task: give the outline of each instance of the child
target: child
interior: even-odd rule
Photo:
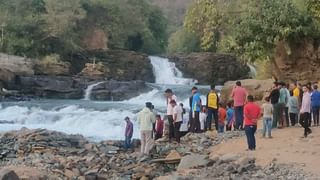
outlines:
[[[226,131],[231,131],[232,129],[232,128],[234,121],[234,111],[232,101],[231,101],[227,103],[227,118]]]
[[[227,114],[227,113],[224,106],[220,103],[218,111],[219,120],[218,125],[218,133],[223,133],[224,131],[225,122]]]
[[[163,135],[164,121],[162,120],[160,115],[156,115],[156,121],[155,136],[155,140],[162,138]]]
[[[204,106],[203,105],[202,110],[200,113],[200,127],[202,132],[204,132],[205,128],[205,124],[207,117],[206,111],[206,107]]]
[[[263,130],[262,137],[266,137],[266,132],[268,132],[268,137],[271,138],[272,138],[271,134],[272,124],[273,111],[273,107],[271,103],[270,102],[270,98],[268,97],[265,98],[265,102],[263,105],[262,103],[263,120]]]

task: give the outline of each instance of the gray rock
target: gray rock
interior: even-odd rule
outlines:
[[[239,159],[239,155],[235,154],[227,154],[223,155],[221,158],[220,156],[220,161],[224,163],[234,162],[235,161]]]
[[[194,154],[193,155],[189,155],[185,156],[181,159],[181,161],[177,169],[179,170],[183,169],[187,169],[201,167],[205,166],[209,163],[208,156],[204,155],[200,155]]]
[[[16,173],[12,170],[5,169],[1,169],[3,170],[0,170],[0,180],[20,180],[20,179]]]

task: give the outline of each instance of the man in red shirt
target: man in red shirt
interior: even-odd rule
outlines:
[[[256,149],[256,146],[255,133],[257,129],[257,122],[260,117],[260,111],[261,111],[259,106],[253,102],[254,100],[253,96],[251,95],[250,94],[247,98],[248,103],[244,106],[244,118],[245,132],[247,139],[248,146],[248,150],[252,150],[252,151]]]

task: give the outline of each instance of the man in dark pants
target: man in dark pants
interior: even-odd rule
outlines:
[[[171,141],[174,137],[174,129],[173,112],[173,108],[170,103],[172,99],[173,100],[177,101],[177,97],[174,95],[172,90],[171,89],[167,89],[165,92],[165,95],[167,99],[167,114],[169,125],[169,141]]]
[[[313,113],[314,126],[319,126],[319,119],[320,103],[320,92],[318,90],[318,86],[316,85],[313,86],[313,91],[311,97],[312,115]]]
[[[269,96],[271,103],[272,104],[274,109],[273,114],[273,122],[272,127],[275,128],[277,127],[279,119],[280,119],[281,113],[281,105],[279,103],[280,92],[279,90],[278,83],[276,82],[274,82],[273,90],[271,92]]]
[[[213,119],[214,119],[215,127],[218,132],[218,117],[219,101],[219,97],[215,90],[215,85],[211,85],[211,91],[208,93],[207,98],[207,103],[206,105],[208,114],[207,119],[205,126],[205,132],[207,129],[211,130],[212,120]]]
[[[190,106],[189,115],[189,132],[193,132],[192,129],[193,127],[194,129],[194,120],[192,116],[193,116],[192,105],[193,95],[189,97],[189,108]]]
[[[175,138],[178,143],[180,143],[180,138],[181,136],[180,131],[180,127],[182,122],[182,118],[183,110],[181,106],[177,105],[176,101],[172,99],[170,103],[173,108],[173,112],[174,128]]]
[[[200,122],[199,117],[201,109],[201,102],[200,93],[198,91],[197,87],[193,87],[192,90],[193,97],[192,102],[192,114],[193,122],[191,128],[191,132],[200,133],[201,133]]]
[[[308,134],[312,133],[311,129],[309,127],[309,119],[311,107],[311,98],[308,87],[307,89],[307,86],[303,86],[303,94],[301,106],[300,113],[300,119],[299,123],[300,123],[303,128],[304,126],[304,136],[305,138],[309,135]]]
[[[257,129],[257,122],[260,116],[260,111],[261,111],[259,106],[253,102],[253,96],[249,95],[247,99],[248,101],[244,108],[244,118],[245,132],[247,139],[248,146],[248,150],[250,150],[252,151],[256,149],[256,146],[255,133]]]
[[[246,89],[241,86],[241,82],[239,81],[237,81],[235,86],[232,91],[231,96],[233,98],[235,115],[235,121],[236,121],[235,125],[235,129],[239,130],[240,128],[242,131],[243,127],[243,117],[244,119],[243,112],[243,108],[247,97],[247,93]]]

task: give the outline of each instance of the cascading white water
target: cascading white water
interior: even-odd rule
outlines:
[[[167,58],[163,58],[154,56],[149,56],[150,60],[153,67],[153,71],[156,79],[156,83],[158,84],[162,84],[187,85],[193,85],[198,82],[196,80],[188,78],[183,78],[183,76],[182,72],[178,69],[176,67],[174,63],[170,62],[169,61]]]
[[[168,59],[156,57],[150,57],[157,84],[153,84],[154,89],[150,92],[144,93],[134,98],[120,102],[100,102],[92,101],[58,100],[45,100],[45,103],[41,101],[18,103],[6,103],[0,104],[0,120],[14,123],[0,124],[0,132],[5,132],[11,130],[16,130],[22,127],[33,128],[43,128],[60,131],[71,134],[81,134],[94,140],[117,139],[123,139],[124,130],[125,124],[124,117],[129,116],[134,121],[134,137],[137,138],[139,134],[138,127],[135,123],[136,114],[144,106],[145,102],[149,101],[153,103],[157,111],[161,112],[165,112],[166,108],[166,102],[163,93],[166,88],[172,88],[175,93],[178,97],[178,103],[183,102],[187,108],[189,103],[188,97],[191,95],[190,86],[194,84],[196,80],[184,78],[181,72],[176,68],[174,63],[170,63]],[[85,92],[84,99],[89,100],[93,89],[103,81],[88,86]]]
[[[104,82],[99,82],[97,83],[96,83],[89,85],[85,91],[84,98],[84,100],[90,100],[92,91],[94,87]]]
[[[249,74],[251,78],[256,78],[257,74],[256,68],[252,65],[248,63],[247,62],[247,66],[248,66],[250,70]]]

